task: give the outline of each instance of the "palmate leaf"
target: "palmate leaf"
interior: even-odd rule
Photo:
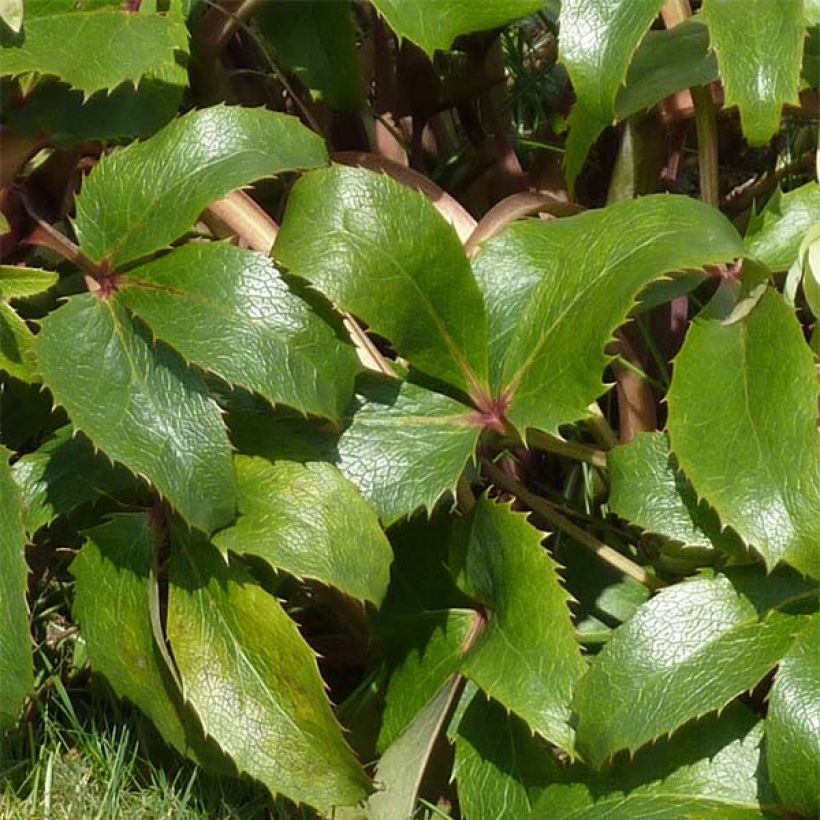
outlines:
[[[749,253],[774,271],[787,270],[796,259],[804,237],[811,227],[820,223],[820,183],[811,182],[786,193],[777,192],[770,198],[762,212],[753,219],[744,240]]]
[[[509,402],[508,417],[522,433],[530,426],[557,434],[558,426],[585,417],[588,405],[606,390],[601,378],[608,360],[603,351],[618,326],[622,324],[642,287],[669,272],[728,261],[744,254],[744,247],[733,225],[716,210],[685,196],[652,195],[548,223],[533,221],[515,223],[484,245],[472,264],[488,305],[490,336],[490,367],[492,388]]]
[[[218,407],[209,396],[204,382],[169,348],[153,345],[145,332],[120,304],[88,294],[71,297],[68,302],[43,320],[37,340],[39,371],[58,404],[66,409],[75,428],[86,434],[107,456],[149,480],[190,524],[209,532],[232,521],[235,509],[235,492],[230,447]]]
[[[8,464],[8,451],[0,445],[0,529],[0,693],[0,731],[12,728],[18,721],[23,704],[33,687],[32,641],[30,632],[27,600],[28,574],[25,552],[27,540],[22,520],[23,508],[19,491],[12,477]]]
[[[631,442],[614,448],[607,453],[610,483],[609,506],[616,514],[650,532],[661,535],[686,546],[723,549],[729,553],[744,553],[744,547],[732,533],[724,531],[715,513],[703,502],[699,503],[695,491],[680,471],[674,458],[670,453],[667,436],[658,431],[638,434]]]
[[[560,13],[559,59],[566,67],[573,84],[577,100],[570,117],[570,129],[565,156],[567,177],[572,185],[590,148],[603,129],[615,119],[615,102],[618,91],[625,82],[630,61],[642,38],[663,4],[662,0],[563,0]]]
[[[113,464],[103,455],[96,452],[89,440],[80,435],[73,435],[70,425],[61,428],[47,441],[36,450],[19,458],[12,467],[14,478],[20,488],[24,505],[24,525],[31,535],[61,515],[67,515],[86,503],[92,503],[102,496],[115,494],[133,488],[136,482],[129,472]]]
[[[121,281],[116,298],[147,323],[155,335],[176,349],[188,360],[228,381],[252,389],[273,403],[283,403],[302,412],[338,419],[351,399],[355,374],[360,368],[353,346],[338,339],[333,329],[301,299],[291,292],[268,257],[227,243],[190,243],[128,273]]]
[[[374,6],[400,37],[410,39],[431,55],[434,51],[448,49],[456,37],[462,34],[500,27],[516,19],[536,12],[544,6],[543,0],[495,0],[491,3],[473,3],[462,0],[439,0],[435,3],[419,3],[414,0],[374,0]]]
[[[216,548],[197,535],[188,535],[178,530],[173,533],[169,572],[168,636],[182,682],[184,698],[198,715],[206,732],[230,756],[239,770],[259,780],[271,790],[330,814],[334,806],[354,805],[369,793],[369,780],[342,738],[342,732],[331,711],[317,667],[316,658],[276,599],[259,588],[238,562],[226,562]]]
[[[25,322],[6,301],[10,299],[24,299],[48,290],[58,281],[58,275],[52,272],[38,269],[9,266],[0,266],[0,370],[22,381],[31,382],[35,380],[34,368],[27,355],[34,343],[34,336]]]
[[[86,532],[86,543],[70,567],[75,579],[73,611],[79,623],[93,670],[103,675],[119,697],[128,699],[149,717],[165,741],[181,754],[202,761],[202,755],[197,753],[204,739],[193,717],[187,711],[155,640],[150,617],[150,589],[155,537],[147,513],[113,515],[108,521]]]
[[[820,814],[820,715],[816,706],[820,700],[820,615],[815,614],[810,617],[789,651],[782,660],[769,696],[769,706],[766,721],[766,744],[768,767],[771,779],[787,808],[809,817]]]
[[[704,0],[702,14],[709,28],[711,44],[717,55],[724,86],[726,106],[738,105],[744,132],[751,145],[763,144],[771,138],[779,127],[781,110],[784,103],[797,104],[805,25],[802,0],[779,0],[775,4],[764,0]]]
[[[299,577],[315,579],[356,598],[379,604],[387,590],[392,552],[376,515],[357,490],[334,465],[323,462],[302,463],[282,460],[273,463],[257,457],[237,456],[235,460],[239,515],[237,523],[215,535],[214,542],[220,551],[258,556],[274,567]]]
[[[578,716],[577,747],[586,760],[597,767],[620,750],[634,750],[675,730],[689,720],[723,708],[735,696],[754,687],[784,655],[800,627],[800,619],[771,610],[789,600],[795,592],[791,582],[782,586],[780,600],[761,600],[750,583],[736,587],[726,575],[683,582],[660,592],[614,633],[575,689],[573,707]]]
[[[385,524],[390,524],[422,507],[430,511],[446,491],[453,491],[468,461],[473,455],[481,428],[471,421],[471,409],[450,398],[409,382],[370,377],[362,380],[351,423],[338,442],[338,467],[357,486]]]
[[[75,228],[82,251],[94,261],[106,260],[114,268],[167,246],[192,226],[199,214],[210,203],[237,188],[284,171],[316,167],[327,163],[327,154],[321,138],[300,124],[297,118],[263,109],[218,106],[189,113],[174,121],[147,140],[107,154],[86,179],[76,201]]]
[[[818,386],[811,354],[792,309],[770,288],[746,317],[730,323],[721,321],[727,310],[716,297],[709,312],[695,321],[678,356],[668,397],[669,408],[668,427],[672,449],[694,489],[714,507],[724,525],[728,525],[761,553],[770,568],[783,559],[804,572],[820,578],[820,515],[820,441],[815,425]],[[710,447],[702,446],[707,433]]]
[[[267,3],[262,5],[258,13],[259,34],[271,45],[277,55],[296,75],[314,96],[333,108],[343,111],[358,111],[363,103],[361,71],[350,7],[343,3],[329,3],[313,0],[302,0],[302,2],[289,4]]]
[[[121,10],[103,9],[81,12],[66,9],[64,13],[28,17],[20,33],[3,32],[0,36],[1,74],[13,76],[33,74],[57,77],[87,96],[99,91],[109,90],[127,82],[137,85],[145,74],[162,66],[174,66],[178,54],[187,52],[188,34],[185,24],[178,16],[169,14],[130,14]]]
[[[575,639],[568,607],[569,596],[561,586],[556,565],[541,545],[543,534],[527,523],[525,515],[512,512],[508,507],[482,498],[475,506],[455,536],[453,563],[461,569],[460,584],[465,592],[482,604],[489,612],[486,627],[465,659],[462,672],[488,694],[525,720],[531,729],[555,744],[569,750],[573,749],[573,733],[570,727],[570,703],[573,685],[585,672],[586,666]]]
[[[400,353],[418,369],[474,395],[481,391],[487,376],[486,323],[483,301],[456,233],[423,194],[410,189],[388,177],[364,169],[336,166],[304,175],[293,188],[273,254],[292,273],[307,280],[338,305],[364,320],[370,329],[390,339]]]

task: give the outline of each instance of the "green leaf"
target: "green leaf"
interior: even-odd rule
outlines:
[[[770,198],[763,211],[755,221],[754,230],[750,229],[744,240],[749,254],[765,264],[773,271],[787,270],[796,259],[802,240],[809,229],[820,222],[820,183],[810,182],[784,194],[778,192]]]
[[[427,703],[452,676],[458,674],[471,637],[475,631],[480,616],[472,609],[444,609],[427,611],[408,616],[393,618],[380,628],[380,640],[391,648],[389,654],[396,654],[399,649],[401,656],[392,671],[387,688],[381,726],[377,745],[380,752],[389,747],[413,721]]]
[[[798,94],[804,33],[803,0],[779,0],[775,4],[765,0],[704,0],[702,14],[709,28],[711,44],[717,55],[725,92],[725,105],[739,107],[743,130],[750,144],[759,145],[768,141],[779,128],[782,105],[786,103],[799,104]]]
[[[705,497],[723,522],[759,551],[770,568],[783,559],[804,572],[820,577],[820,516],[820,442],[815,425],[818,387],[812,357],[793,312],[776,291],[768,290],[747,316],[730,324],[708,315],[695,321],[676,360],[668,400],[669,408],[668,427],[673,453],[699,496]]]
[[[769,704],[766,722],[766,746],[768,766],[771,779],[788,809],[809,817],[820,815],[820,716],[816,707],[820,699],[820,614],[815,614],[809,619],[790,650],[782,660],[769,696]]]
[[[21,34],[1,33],[3,75],[17,76],[31,74],[56,76],[87,96],[129,82],[136,86],[145,74],[159,66],[175,64],[178,53],[187,53],[188,33],[183,21],[174,15],[154,14],[129,14],[119,10],[102,9],[94,11],[51,14],[27,19]]]
[[[73,612],[78,620],[93,670],[105,677],[118,697],[128,699],[149,717],[165,741],[183,755],[197,757],[194,747],[196,726],[186,709],[154,638],[149,609],[154,537],[147,514],[121,514],[86,532],[86,543],[70,567],[75,579]]]
[[[719,817],[723,820],[748,820],[772,816],[765,810],[777,808],[767,781],[760,775],[762,726],[754,714],[740,704],[734,703],[719,717],[712,716],[691,723],[671,739],[663,739],[630,759],[621,758],[603,774],[595,774],[581,766],[574,766],[562,774],[561,780],[546,787],[536,801],[532,817],[568,820],[634,820],[639,817],[657,820],[674,820]]]
[[[82,249],[92,260],[107,260],[111,267],[118,267],[169,245],[191,227],[204,207],[233,190],[261,178],[287,171],[320,166],[328,160],[322,139],[300,124],[297,118],[259,108],[218,106],[190,113],[172,122],[151,138],[105,155],[86,179],[76,201],[75,229]]]
[[[352,422],[338,442],[338,465],[342,472],[357,486],[385,524],[390,524],[423,506],[429,513],[445,492],[454,491],[459,478],[475,449],[481,428],[470,422],[470,409],[459,402],[411,383],[387,379],[368,378],[361,386]]]
[[[335,303],[364,320],[370,329],[390,339],[401,354],[420,370],[474,395],[481,392],[487,373],[485,308],[456,233],[425,196],[384,175],[358,168],[335,166],[304,175],[293,187],[273,255],[294,274],[307,280]]]
[[[152,345],[145,332],[118,304],[87,294],[70,297],[67,303],[44,319],[36,345],[40,372],[56,401],[66,409],[75,428],[85,433],[94,445],[138,475],[146,477],[191,524],[209,532],[232,521],[235,509],[235,490],[229,443],[218,408],[208,395],[203,381],[166,347]]]
[[[418,790],[435,742],[441,732],[460,687],[460,677],[454,676],[434,696],[405,731],[387,750],[382,756],[375,773],[376,784],[382,788],[372,795],[368,802],[369,816],[375,820],[406,820],[414,815]]]
[[[240,770],[262,782],[271,791],[308,804],[329,815],[334,806],[353,805],[369,793],[369,781],[346,744],[327,700],[314,655],[279,603],[256,584],[238,562],[226,563],[218,551],[197,534],[188,535],[178,530],[173,535],[169,571],[168,635],[183,685],[183,695],[199,717],[206,732],[228,754]]]
[[[29,533],[34,533],[60,516],[69,514],[82,505],[92,503],[102,496],[114,495],[133,486],[136,482],[127,471],[112,464],[101,454],[95,452],[92,444],[84,436],[73,436],[71,426],[64,426],[36,450],[19,458],[12,467],[14,477],[21,490],[24,507],[24,524]]]
[[[434,51],[449,49],[454,39],[462,34],[500,27],[520,17],[535,13],[545,4],[543,0],[495,0],[491,3],[465,3],[460,0],[439,0],[435,3],[419,3],[414,0],[374,0],[373,5],[400,37],[412,40],[431,56]]]
[[[532,733],[524,722],[478,692],[472,698],[457,727],[455,738],[455,759],[453,775],[458,787],[459,804],[465,820],[484,820],[488,818],[528,818],[532,816],[533,804],[543,789],[557,779],[559,769],[547,743]],[[540,815],[555,817],[560,815]]]
[[[302,464],[295,461],[278,461],[271,463],[261,458],[237,456],[235,462],[240,517],[235,524],[215,535],[214,542],[220,551],[259,556],[273,567],[299,577],[312,578],[359,599],[379,604],[387,590],[392,551],[375,514],[352,484],[343,477],[334,465],[322,462]]]
[[[626,80],[628,67],[641,40],[663,4],[663,0],[562,0],[560,16],[559,59],[567,68],[577,99],[570,117],[570,131],[566,147],[566,174],[571,186],[580,171],[587,153],[603,129],[614,121],[616,96]]]
[[[4,23],[15,33],[19,32],[22,26],[24,15],[24,11],[23,0],[0,0],[0,19]]]
[[[569,724],[572,687],[587,669],[574,636],[568,605],[569,596],[561,586],[556,565],[541,544],[543,534],[528,524],[525,515],[512,512],[508,506],[482,498],[475,506],[458,532],[454,545],[454,565],[462,568],[460,586],[488,611],[487,625],[464,661],[463,673],[492,697],[524,719],[531,729],[562,748],[573,749],[573,733]]]
[[[296,4],[266,3],[259,10],[258,21],[261,35],[271,46],[279,58],[288,66],[315,98],[323,100],[330,107],[343,111],[359,111],[363,101],[361,72],[350,8],[346,3],[331,3],[304,0]]]
[[[338,432],[328,424],[318,425],[291,411],[278,410],[274,415],[251,411],[233,412],[228,415],[227,420],[233,444],[241,454],[259,456],[270,461],[285,460],[302,462],[317,461],[334,461],[336,457],[336,447],[338,440]]]
[[[305,302],[291,292],[268,257],[223,242],[217,243],[189,243],[123,276],[117,298],[146,323],[156,336],[176,349],[184,358],[230,382],[250,388],[273,403],[282,403],[303,411],[338,420],[352,396],[354,377],[360,367],[353,346],[339,340],[333,330]]]
[[[625,86],[619,90],[616,100],[616,113],[619,120],[623,120],[654,105],[672,94],[691,87],[709,84],[718,78],[717,60],[709,48],[709,35],[707,27],[695,17],[670,29],[648,32],[637,51],[627,73]]]
[[[11,266],[0,266],[0,370],[22,381],[31,382],[36,380],[32,363],[27,356],[34,343],[34,336],[26,323],[6,301],[7,299],[25,298],[41,293],[54,285],[58,278],[57,274],[47,271],[37,269]]]
[[[735,696],[754,687],[788,650],[800,619],[774,612],[766,616],[723,575],[680,583],[664,590],[640,608],[634,617],[615,631],[576,688],[573,706],[579,717],[576,740],[580,753],[596,767],[622,749],[635,752],[639,747],[673,731],[692,719],[723,708]]]
[[[33,649],[30,631],[27,601],[28,573],[25,552],[27,540],[22,521],[23,509],[19,491],[8,467],[8,451],[0,445],[0,556],[0,692],[0,730],[10,729],[17,724],[25,700],[31,692],[34,685],[32,655]]]
[[[585,417],[588,405],[607,389],[600,378],[609,360],[603,350],[626,317],[642,287],[669,272],[723,262],[744,254],[744,247],[732,224],[716,210],[686,196],[652,195],[547,223],[535,220],[516,223],[485,244],[473,264],[489,310],[491,379],[494,389],[511,401],[507,417],[523,432],[529,426],[557,434],[558,425]]]
[[[699,503],[695,491],[680,471],[674,456],[670,453],[666,435],[659,432],[639,433],[631,442],[614,448],[607,453],[610,483],[609,508],[619,516],[649,532],[661,535],[685,546],[710,548],[714,546],[733,554],[744,552],[744,548],[730,532],[724,532],[716,514],[703,502]]]

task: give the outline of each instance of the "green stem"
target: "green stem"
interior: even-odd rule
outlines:
[[[606,468],[607,464],[606,452],[578,442],[563,440],[538,430],[530,430],[527,435],[528,443],[536,449],[554,453],[588,463],[600,468]]]
[[[691,88],[691,93],[695,108],[695,116],[698,147],[698,158],[700,182],[700,197],[702,201],[714,207],[718,207],[719,201],[718,139],[715,107],[709,86],[699,86]]]
[[[591,550],[600,558],[622,573],[636,580],[651,590],[655,591],[666,585],[663,581],[647,572],[644,568],[580,528],[556,510],[551,503],[529,491],[525,486],[493,464],[485,462],[481,467],[489,479],[497,486],[513,494],[552,525],[557,527],[583,546]]]

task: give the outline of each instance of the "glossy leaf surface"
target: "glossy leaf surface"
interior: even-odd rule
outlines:
[[[146,477],[192,525],[208,531],[227,524],[235,514],[235,491],[229,444],[218,407],[208,395],[204,382],[170,349],[152,344],[144,329],[118,304],[87,294],[74,297],[43,321],[37,344],[40,372],[58,404],[66,409],[75,428],[85,433],[98,448],[136,474]]]
[[[25,699],[33,689],[33,645],[30,631],[27,599],[28,573],[25,552],[27,540],[23,524],[23,509],[21,497],[8,466],[8,451],[0,446],[0,528],[0,638],[0,730],[10,729],[17,723]]]
[[[5,31],[0,39],[3,75],[15,76],[32,74],[56,76],[87,96],[99,91],[110,90],[128,81],[136,86],[145,74],[159,66],[175,64],[178,53],[187,52],[188,33],[184,24],[176,15],[146,14],[129,14],[115,9],[101,9],[82,13],[47,14],[28,19],[19,36]],[[73,45],[71,41],[82,42],[82,49]]]
[[[446,492],[454,491],[460,475],[474,452],[480,429],[469,421],[470,409],[459,402],[408,382],[372,379],[364,383],[355,401],[353,420],[338,442],[338,464],[342,472],[357,486],[385,524],[389,524],[423,507],[430,511]]]
[[[615,99],[620,87],[624,84],[631,59],[643,36],[663,4],[663,0],[562,0],[560,16],[559,58],[567,68],[577,99],[570,118],[570,132],[566,149],[566,173],[571,183],[577,177],[587,153],[603,129],[615,119]]]
[[[457,36],[471,32],[495,28],[539,10],[545,4],[540,0],[495,0],[491,3],[466,3],[461,0],[439,0],[435,3],[418,3],[413,0],[374,0],[374,5],[396,33],[413,41],[431,55],[436,50],[447,50]]]
[[[489,695],[524,719],[532,730],[564,749],[573,749],[573,734],[569,724],[572,687],[587,669],[574,636],[568,606],[569,596],[561,586],[556,565],[541,544],[543,534],[528,524],[526,517],[490,500],[482,499],[474,507],[456,541],[457,566],[463,565],[460,583],[465,592],[475,598],[489,612],[486,627],[467,656],[463,668],[464,673]]]
[[[514,224],[485,244],[473,264],[489,311],[491,379],[495,389],[510,398],[508,417],[522,433],[528,426],[555,433],[559,425],[584,418],[588,405],[606,390],[601,378],[608,359],[603,352],[617,326],[622,324],[642,287],[666,273],[730,260],[744,254],[744,247],[732,224],[715,210],[684,196],[653,195],[551,222],[528,221]]]
[[[804,34],[803,0],[779,0],[775,4],[764,0],[704,0],[702,14],[709,27],[711,44],[717,55],[724,87],[726,106],[738,105],[745,135],[752,145],[763,144],[771,138],[780,124],[781,109],[784,103],[798,104],[798,93]]]
[[[689,720],[723,708],[735,696],[754,687],[788,650],[800,620],[775,612],[767,617],[724,576],[683,582],[664,590],[641,607],[631,619],[615,631],[576,688],[573,707],[579,718],[577,742],[580,753],[596,767],[620,750],[634,750],[675,730]]]
[[[670,443],[682,469],[695,488],[715,509],[724,525],[728,525],[762,554],[770,568],[783,559],[807,574],[820,575],[820,515],[820,441],[815,425],[818,386],[811,355],[794,314],[778,293],[769,289],[746,317],[728,324],[708,315],[695,321],[675,362],[674,374],[668,397]],[[704,435],[712,444],[704,448]]]
[[[261,589],[238,563],[226,563],[218,551],[199,536],[188,537],[177,530],[174,538],[169,573],[168,635],[182,681],[184,697],[198,715],[205,730],[233,760],[239,770],[261,781],[271,790],[330,814],[332,807],[355,804],[369,792],[369,781],[347,746],[327,700],[314,655],[276,599]]]
[[[235,524],[215,536],[214,543],[220,550],[260,557],[273,567],[299,577],[315,579],[354,597],[379,604],[387,589],[392,552],[375,513],[364,501],[358,491],[333,465],[323,462],[302,463],[282,460],[272,463],[257,457],[237,456],[235,460],[237,479],[239,518]]]
[[[304,175],[293,188],[273,254],[292,273],[307,280],[335,303],[365,321],[370,329],[384,336],[419,370],[474,394],[487,380],[486,324],[483,301],[456,233],[425,196],[384,175],[358,168],[336,166]]]
[[[360,367],[353,346],[342,342],[331,328],[304,301],[291,292],[267,256],[225,243],[190,243],[128,273],[116,298],[147,323],[156,336],[176,349],[184,358],[230,382],[249,388],[274,403],[282,403],[304,412],[338,419],[352,396],[354,376]]]
[[[218,106],[189,113],[174,121],[146,141],[130,145],[105,156],[86,179],[76,201],[75,229],[82,249],[92,260],[107,260],[114,268],[165,247],[193,226],[198,215],[206,206],[233,190],[261,178],[292,170],[316,167],[328,161],[326,151],[321,139],[303,126],[296,118],[262,109]]]
[[[768,711],[766,720],[767,758],[770,776],[787,808],[809,817],[820,813],[820,716],[816,707],[820,699],[820,615],[815,614],[809,618],[790,650],[782,660],[768,699]]]

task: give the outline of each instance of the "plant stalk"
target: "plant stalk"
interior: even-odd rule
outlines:
[[[527,436],[528,443],[536,449],[557,454],[590,464],[599,468],[606,468],[607,464],[606,452],[578,442],[563,440],[538,430],[529,430]]]
[[[481,467],[489,479],[499,487],[514,495],[547,521],[593,552],[600,558],[623,574],[628,576],[654,591],[666,586],[665,582],[647,572],[644,568],[576,525],[556,510],[551,503],[529,491],[525,486],[496,466],[486,462]]]

